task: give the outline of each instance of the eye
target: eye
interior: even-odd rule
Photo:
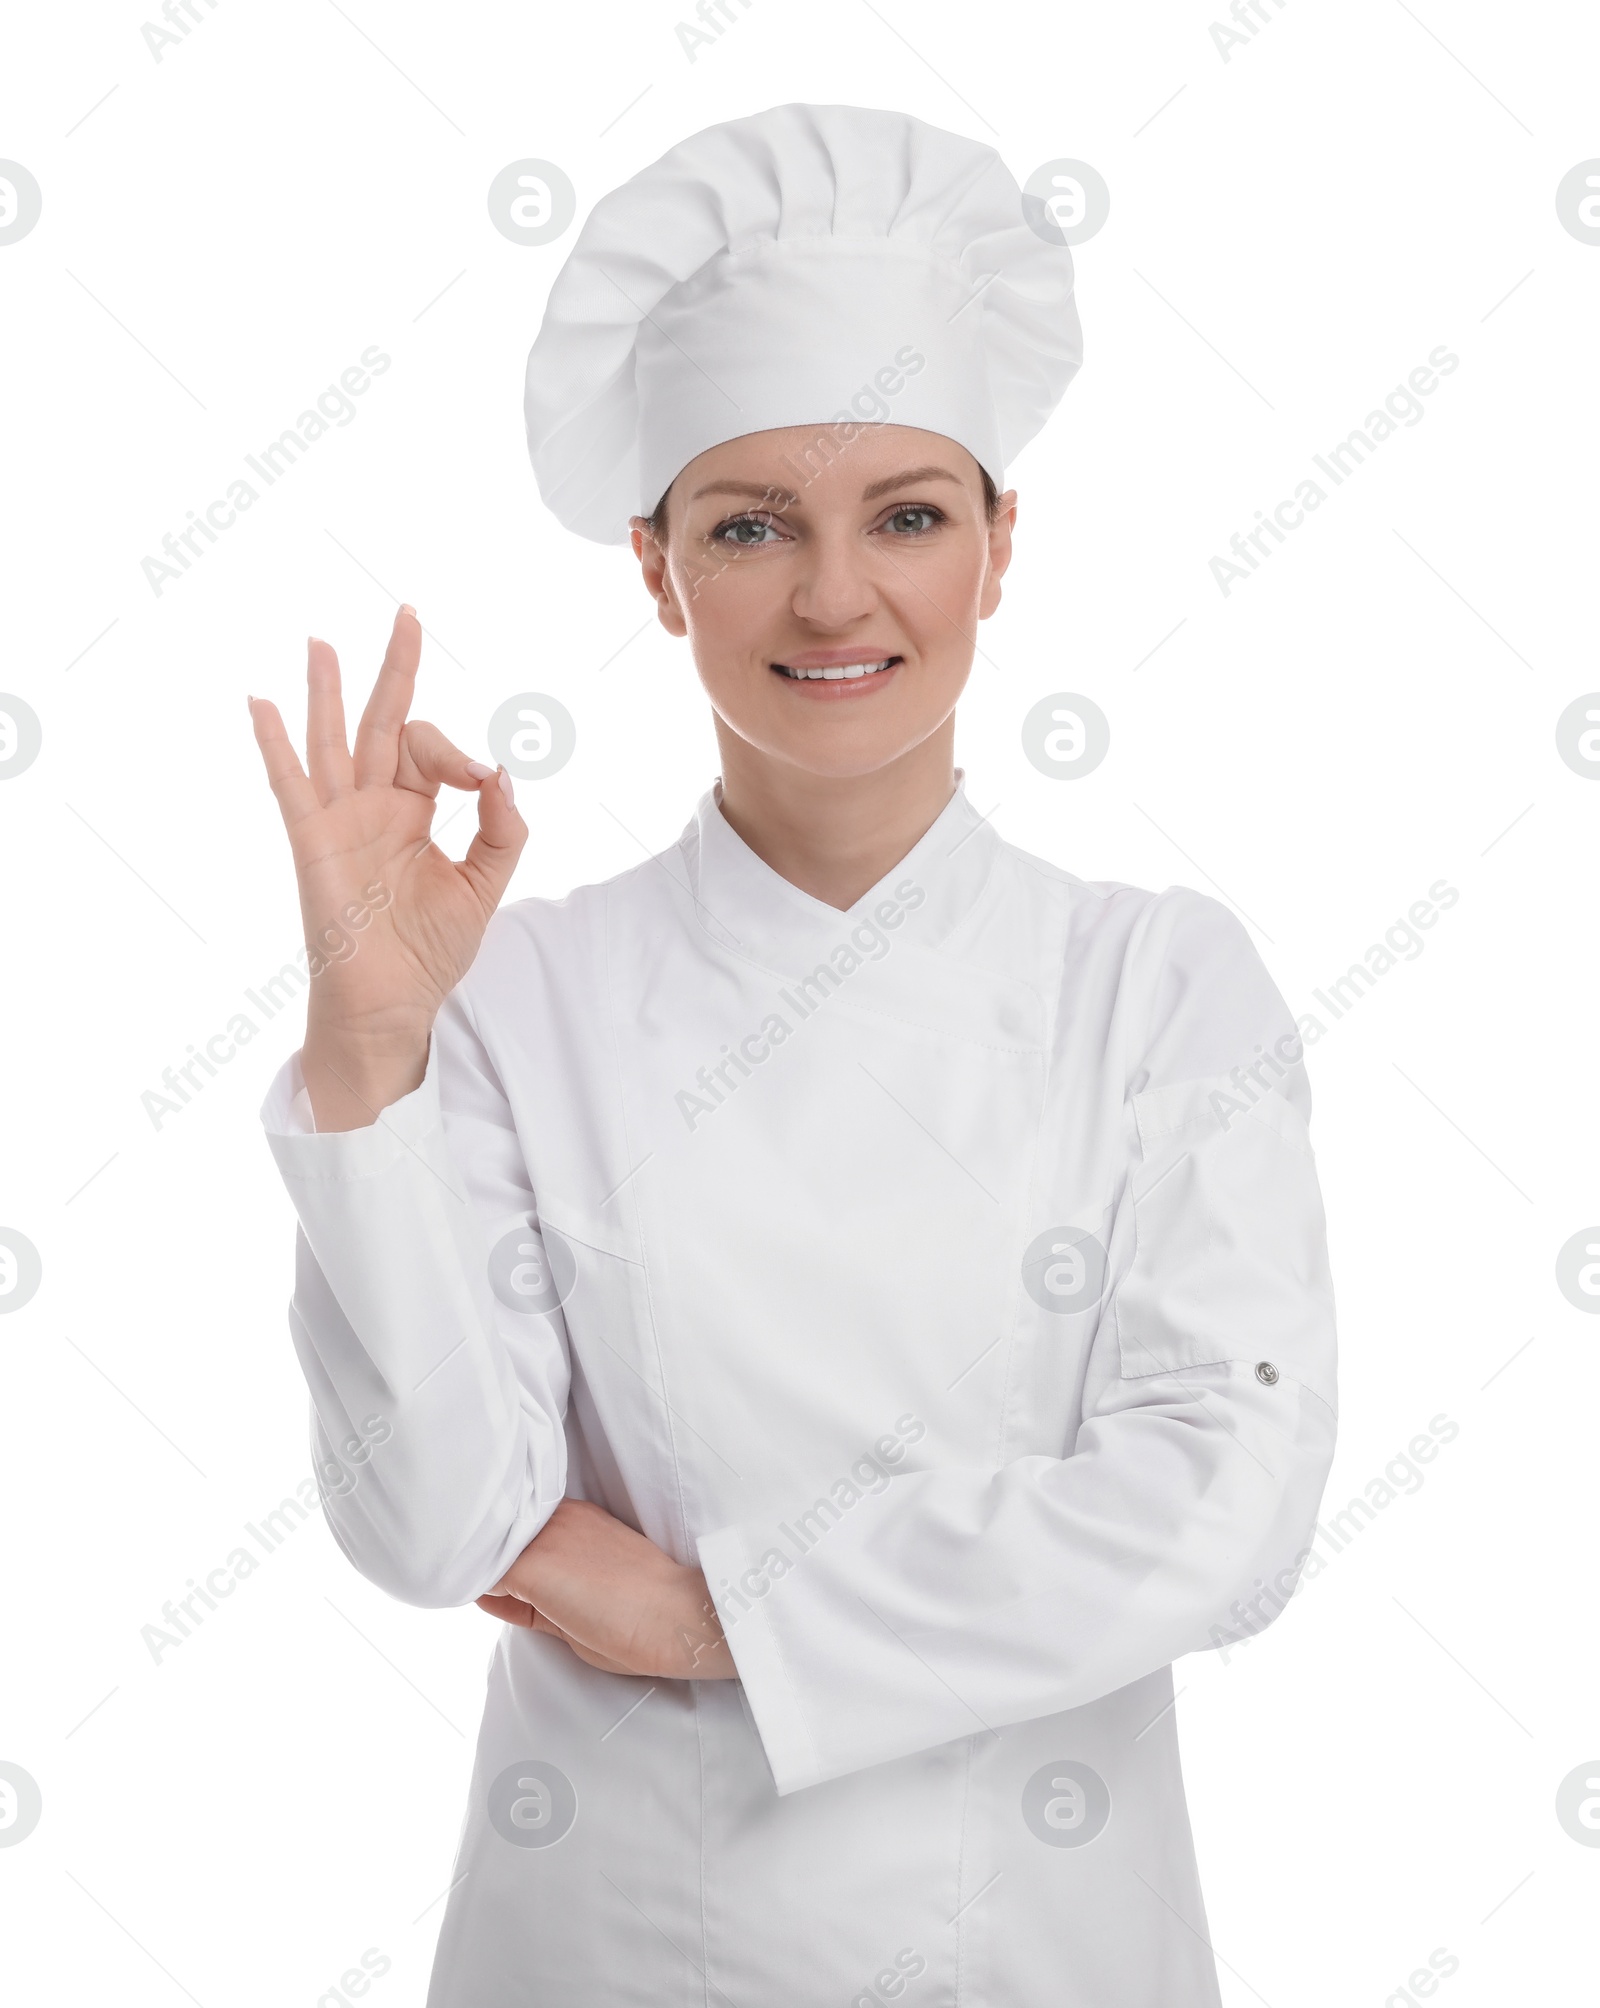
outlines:
[[[770,541],[781,541],[774,520],[764,512],[747,512],[718,525],[711,533],[710,541],[745,549],[758,548]]]
[[[885,520],[883,526],[897,536],[916,536],[926,534],[945,520],[944,513],[932,505],[919,505],[898,506]]]

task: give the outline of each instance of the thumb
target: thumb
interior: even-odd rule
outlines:
[[[487,1593],[475,1600],[478,1607],[505,1622],[527,1628],[532,1627],[533,1617],[532,1607],[516,1597]]]
[[[510,776],[503,766],[478,786],[479,827],[459,868],[477,894],[487,915],[496,909],[508,885],[527,838],[527,827],[515,806]]]

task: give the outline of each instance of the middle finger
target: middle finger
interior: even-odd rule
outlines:
[[[314,637],[308,642],[307,769],[319,799],[324,805],[353,788],[352,764],[347,745],[338,660],[331,645]]]

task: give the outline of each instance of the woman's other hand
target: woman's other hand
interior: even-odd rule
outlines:
[[[679,1564],[648,1539],[593,1503],[566,1497],[495,1588],[476,1602],[493,1616],[561,1638],[581,1658],[604,1671],[657,1678],[712,1679],[738,1677],[701,1570]]]
[[[251,699],[253,728],[292,848],[312,976],[302,1067],[318,1130],[349,1130],[373,1123],[381,1110],[419,1085],[425,1072],[430,1031],[441,1002],[471,966],[486,927],[511,877],[527,835],[504,772],[470,760],[432,724],[408,719],[420,654],[421,628],[411,607],[399,609],[385,657],[349,750],[337,657],[330,645],[314,638],[308,645],[307,772],[303,770],[275,705]],[[454,863],[430,838],[435,802],[442,785],[477,792],[479,827],[463,861]]]

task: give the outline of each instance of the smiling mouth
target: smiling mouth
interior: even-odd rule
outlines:
[[[782,663],[772,663],[771,668],[792,680],[854,680],[880,673],[903,660],[897,654],[885,658],[817,668],[795,668]]]

